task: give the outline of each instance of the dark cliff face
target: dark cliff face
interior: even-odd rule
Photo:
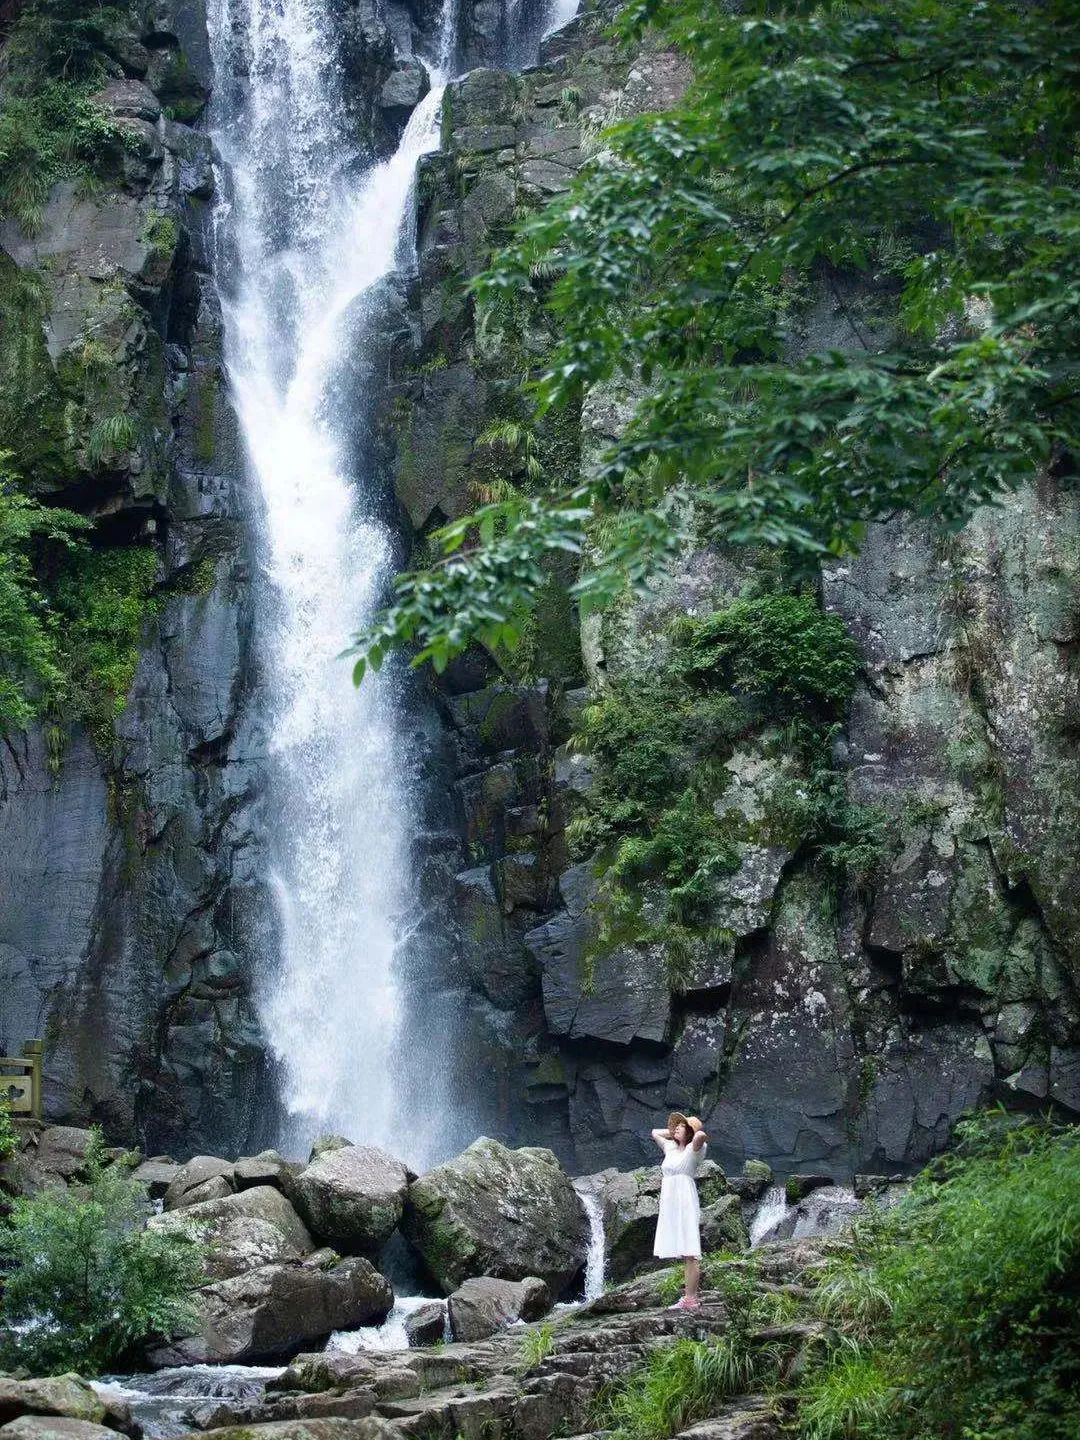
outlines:
[[[873,529],[859,558],[821,572],[818,602],[859,643],[859,681],[830,747],[828,782],[836,802],[878,819],[878,854],[858,878],[828,873],[799,814],[777,825],[779,807],[821,780],[764,719],[726,751],[722,821],[734,839],[735,859],[691,954],[676,966],[665,943],[601,944],[603,866],[566,829],[594,792],[602,762],[581,745],[581,709],[595,697],[662,676],[675,618],[709,613],[752,591],[761,574],[746,557],[691,553],[648,602],[629,602],[579,634],[561,575],[534,620],[517,683],[480,655],[458,662],[438,687],[454,754],[448,782],[459,812],[461,844],[440,855],[457,928],[461,967],[475,995],[472,1030],[461,1038],[489,1080],[485,1123],[512,1137],[548,1142],[577,1170],[643,1161],[653,1117],[673,1107],[704,1114],[722,1163],[760,1155],[782,1169],[813,1166],[834,1172],[913,1167],[941,1148],[962,1111],[989,1102],[1080,1109],[1076,884],[1076,489],[1044,478],[947,541],[903,520]],[[602,123],[671,102],[686,83],[686,65],[672,54],[622,54],[588,14],[545,45],[540,67],[520,77],[480,70],[450,88],[444,111],[444,148],[421,171],[420,275],[416,298],[421,350],[393,405],[398,495],[417,533],[467,511],[492,480],[491,423],[519,417],[508,379],[540,362],[551,340],[540,313],[476,316],[460,282],[481,269],[514,218],[566,187]],[[882,300],[851,278],[809,279],[799,343],[810,349],[859,344],[882,319]],[[593,393],[581,414],[541,425],[537,447],[548,475],[574,473],[627,419],[627,395]]]
[[[1075,494],[1044,479],[946,544],[902,521],[872,532],[859,559],[821,574],[819,599],[860,645],[861,676],[829,763],[848,799],[887,812],[891,846],[859,884],[828,879],[798,829],[763,840],[759,822],[803,773],[767,723],[744,733],[724,760],[737,863],[720,898],[722,939],[704,937],[677,973],[662,943],[596,947],[600,911],[595,860],[566,834],[597,783],[598,761],[572,742],[590,695],[661,674],[672,618],[724,606],[754,577],[744,558],[692,553],[648,603],[627,604],[579,635],[562,573],[555,576],[514,677],[475,654],[415,688],[411,741],[425,788],[417,908],[433,969],[406,979],[413,1049],[426,1050],[424,994],[442,988],[460,999],[455,1107],[463,1141],[478,1130],[551,1146],[580,1171],[641,1161],[654,1115],[676,1105],[705,1115],[721,1162],[751,1156],[834,1171],[911,1166],[940,1148],[960,1111],[991,1098],[1080,1109],[1076,889]],[[211,80],[202,0],[172,0],[149,8],[103,101],[132,132],[120,172],[94,194],[58,186],[32,240],[9,223],[0,232],[0,286],[19,270],[45,276],[38,303],[6,346],[5,413],[54,442],[73,396],[73,363],[96,341],[141,423],[128,451],[95,460],[73,443],[65,452],[64,503],[96,516],[113,543],[150,546],[159,567],[133,684],[112,734],[31,730],[0,745],[0,1048],[46,1036],[48,1109],[175,1152],[257,1150],[275,1126],[273,1076],[250,995],[275,956],[259,800],[265,751],[250,593],[252,525],[226,389],[208,239],[215,180],[200,117]],[[540,316],[476,316],[464,289],[517,215],[564,189],[607,119],[672,102],[688,79],[685,61],[666,53],[622,54],[590,5],[523,76],[479,68],[447,92],[442,151],[425,161],[418,181],[419,267],[407,315],[388,318],[397,368],[379,431],[401,506],[403,546],[472,506],[492,477],[491,423],[513,417],[512,384],[551,343]],[[360,126],[376,150],[390,145],[426,84],[414,54],[432,50],[440,5],[341,0],[342,57]],[[460,17],[464,63],[518,65],[537,42],[545,7],[514,7],[515,51],[504,0],[474,0]],[[612,392],[545,426],[538,443],[549,473],[572,474],[626,420],[626,396]],[[804,314],[806,346],[848,343],[854,297],[821,289]]]
[[[116,172],[90,191],[57,185],[32,239],[8,221],[0,241],[21,274],[42,276],[40,311],[10,343],[34,354],[35,374],[10,372],[5,385],[33,396],[37,429],[64,425],[90,354],[132,419],[130,445],[96,456],[74,434],[62,455],[62,500],[96,519],[99,533],[110,546],[139,545],[156,555],[157,574],[130,694],[114,726],[9,736],[0,755],[0,942],[5,990],[0,1041],[10,1046],[36,1034],[47,1040],[47,1104],[54,1113],[99,1119],[116,1132],[182,1147],[258,1140],[255,1102],[267,1069],[248,994],[265,906],[256,797],[263,745],[250,703],[258,679],[251,662],[250,565],[237,441],[221,372],[220,323],[208,252],[214,182],[208,138],[193,126],[203,111],[211,82],[203,8],[183,1],[150,7],[98,98],[127,136]]]

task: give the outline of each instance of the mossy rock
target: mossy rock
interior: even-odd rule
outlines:
[[[483,1136],[458,1157],[428,1172],[409,1187],[402,1229],[447,1295],[471,1277],[483,1274],[516,1281],[537,1275],[558,1295],[579,1276],[585,1260],[588,1225],[579,1197],[552,1152],[537,1148],[513,1150]]]

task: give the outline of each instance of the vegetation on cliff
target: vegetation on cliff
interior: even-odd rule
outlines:
[[[721,949],[732,940],[712,914],[719,881],[739,870],[747,844],[798,850],[833,877],[860,880],[884,853],[883,818],[876,808],[851,802],[831,757],[831,743],[855,684],[858,651],[838,618],[823,614],[810,594],[769,593],[740,599],[703,617],[683,617],[668,628],[649,676],[613,682],[583,710],[573,744],[591,757],[593,779],[587,795],[578,801],[567,833],[572,859],[593,860],[602,877],[598,949],[631,941],[663,943],[673,983],[678,983],[681,959],[702,933]],[[735,777],[729,763],[738,747],[749,745],[773,773],[758,816],[751,819],[729,795]]]
[[[621,31],[635,35],[651,22],[692,57],[697,80],[681,106],[612,127],[602,152],[567,194],[521,226],[517,239],[474,286],[478,306],[496,309],[522,296],[544,299],[560,339],[532,390],[539,416],[598,386],[629,383],[639,393],[631,423],[584,478],[562,476],[539,493],[527,487],[443,528],[439,563],[398,581],[397,601],[359,642],[358,674],[403,643],[440,667],[475,638],[496,649],[517,642],[521,616],[546,580],[545,557],[583,553],[602,516],[603,544],[593,544],[572,593],[585,609],[655,575],[692,540],[779,547],[801,565],[857,546],[867,522],[906,509],[954,524],[1046,464],[1063,464],[1080,415],[1073,375],[1078,351],[1077,226],[1072,188],[1080,30],[1070,8],[1054,0],[1033,9],[1007,0],[794,7],[758,2],[733,14],[704,0],[635,0],[622,10]],[[790,330],[789,289],[803,278],[838,290],[839,279],[864,284],[901,326],[889,345],[870,333],[859,351],[798,355]]]
[[[84,0],[26,0],[4,49],[0,122],[0,219],[14,218],[28,231],[36,230],[52,185],[65,178],[88,184],[111,147],[120,143],[121,133],[92,99],[93,85],[103,77],[106,49],[121,30],[129,7],[105,3],[87,5]]]
[[[58,722],[81,721],[102,748],[108,748],[113,720],[132,682],[143,621],[154,603],[152,593],[157,577],[157,556],[151,548],[135,546],[97,550],[85,542],[92,522],[72,511],[39,503],[6,468],[11,454],[0,454],[0,731],[22,728],[39,715]]]
[[[151,608],[158,561],[150,546],[100,546],[91,519],[49,499],[56,491],[70,492],[76,452],[91,471],[108,471],[138,439],[119,360],[98,337],[54,364],[46,351],[43,329],[48,312],[48,281],[44,272],[18,268],[0,250],[0,349],[5,373],[0,383],[0,733],[24,727],[37,716],[49,721],[58,746],[62,726],[80,721],[104,751],[111,743],[112,723],[133,678],[142,623]],[[47,198],[57,181],[69,180],[84,188],[97,183],[123,144],[123,131],[93,102],[93,93],[105,78],[122,72],[115,53],[130,37],[132,7],[78,0],[29,0],[20,8],[0,58],[0,219],[12,219],[28,234],[37,230]],[[115,303],[122,316],[126,296]]]
[[[0,1223],[0,1263],[4,1269],[0,1321],[7,1328],[0,1357],[5,1366],[25,1366],[33,1373],[101,1373],[135,1356],[148,1340],[182,1331],[194,1322],[193,1294],[205,1278],[203,1248],[188,1236],[143,1228],[148,1211],[145,1189],[132,1178],[123,1160],[112,1157],[98,1132],[89,1150],[79,1185],[46,1187],[36,1194],[14,1199],[9,1217]]]

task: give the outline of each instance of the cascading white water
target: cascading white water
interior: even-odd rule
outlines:
[[[579,1188],[578,1193],[589,1222],[589,1242],[586,1260],[584,1287],[584,1300],[588,1302],[598,1298],[605,1292],[606,1248],[603,1207],[600,1197],[589,1189]]]
[[[268,841],[280,955],[260,979],[260,1017],[278,1065],[287,1123],[277,1143],[298,1154],[317,1132],[333,1128],[358,1141],[387,1144],[417,1166],[437,1157],[420,1124],[401,1125],[403,1081],[394,1064],[402,1007],[399,970],[413,896],[409,841],[415,829],[400,718],[400,670],[392,664],[353,691],[339,653],[382,603],[392,569],[392,534],[380,514],[377,478],[357,455],[356,435],[374,398],[355,377],[378,344],[378,286],[399,267],[412,214],[411,195],[418,159],[436,145],[441,90],[456,49],[457,0],[444,0],[430,93],[418,106],[393,157],[372,166],[359,150],[338,59],[335,0],[210,0],[209,19],[215,67],[214,132],[221,181],[217,228],[227,370],[261,517],[256,603],[270,756]],[[553,0],[548,21],[568,19],[567,0]],[[427,1088],[441,1089],[426,1055]]]
[[[761,1243],[784,1218],[788,1209],[785,1187],[781,1186],[773,1186],[768,1188],[760,1201],[749,1231],[751,1248]]]
[[[215,138],[232,194],[218,221],[233,256],[234,277],[224,296],[229,380],[262,513],[262,655],[271,756],[270,845],[282,956],[258,996],[265,1031],[278,1061],[289,1126],[281,1142],[298,1152],[316,1131],[332,1128],[369,1143],[392,1141],[392,1057],[400,1005],[395,959],[409,893],[410,807],[399,736],[398,687],[393,667],[353,691],[339,654],[382,601],[391,566],[391,534],[379,516],[373,476],[356,472],[351,433],[366,397],[343,393],[350,365],[373,344],[373,289],[396,268],[418,159],[436,144],[442,75],[414,113],[394,156],[365,169],[343,104],[329,0],[212,0],[211,29],[221,101]]]
[[[577,16],[581,5],[581,0],[552,0],[543,33],[545,37],[555,33],[566,25]]]

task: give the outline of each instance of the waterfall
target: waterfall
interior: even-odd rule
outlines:
[[[393,532],[382,515],[378,479],[355,437],[366,419],[362,367],[378,351],[379,284],[394,272],[402,255],[417,161],[437,143],[441,74],[414,113],[394,155],[372,166],[352,134],[339,70],[331,0],[212,0],[210,22],[218,89],[214,136],[228,196],[219,212],[220,266],[227,368],[261,520],[256,598],[270,758],[268,839],[280,956],[261,978],[258,999],[263,1027],[278,1064],[287,1128],[279,1143],[299,1154],[319,1130],[336,1129],[355,1139],[395,1146],[394,1044],[401,1015],[398,967],[412,885],[410,870],[411,798],[402,736],[400,671],[392,665],[354,691],[339,653],[383,601],[392,569]]]
[[[606,1260],[603,1206],[600,1197],[589,1188],[576,1188],[589,1222],[589,1242],[586,1260],[584,1288],[584,1300],[588,1302],[598,1298],[604,1293]]]
[[[545,38],[555,33],[576,17],[580,9],[581,0],[553,0],[549,7],[543,33]]]
[[[334,1129],[357,1141],[385,1144],[419,1167],[437,1158],[446,1140],[430,1100],[448,1091],[439,1056],[402,1040],[402,969],[421,975],[424,959],[409,948],[416,903],[410,849],[417,827],[402,709],[403,668],[392,662],[354,691],[340,653],[383,603],[393,568],[394,533],[365,427],[379,394],[386,282],[412,258],[413,186],[418,160],[437,145],[441,93],[457,46],[458,0],[443,0],[429,95],[417,107],[393,156],[374,164],[357,136],[339,56],[340,0],[210,0],[208,15],[216,79],[212,118],[219,182],[215,230],[226,366],[257,513],[255,597],[262,710],[268,736],[267,827],[273,942],[255,989],[261,1023],[275,1059],[285,1120],[278,1145],[301,1156],[316,1133]],[[428,1016],[426,1030],[453,1039],[441,1017]],[[544,14],[561,23],[569,7],[557,0]]]
[[[761,1199],[751,1225],[749,1235],[750,1245],[754,1247],[761,1243],[784,1218],[788,1208],[784,1186],[773,1186],[768,1189]]]

